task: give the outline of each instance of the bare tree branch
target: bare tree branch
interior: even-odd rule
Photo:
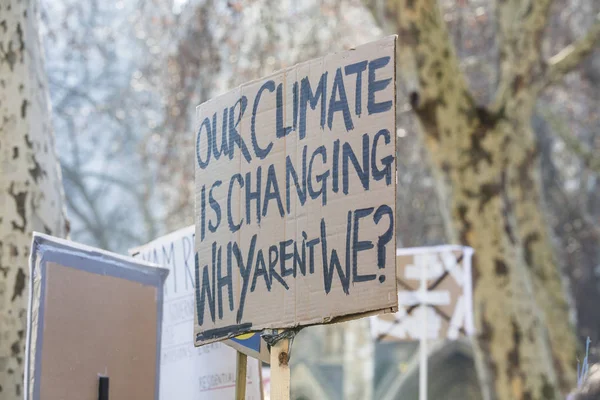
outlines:
[[[437,0],[425,0],[411,1],[403,0],[389,1],[385,3],[385,10],[372,1],[364,0],[365,4],[384,27],[395,27],[399,36],[398,53],[398,62],[402,77],[410,93],[410,103],[417,113],[420,108],[443,97],[445,102],[454,103],[458,102],[471,104],[474,102],[463,73],[460,68],[460,63],[439,6]],[[388,19],[387,24],[381,21],[382,16]],[[420,65],[424,59],[428,60],[426,65]]]
[[[562,140],[570,151],[577,155],[585,167],[586,167],[600,176],[600,157],[591,149],[575,137],[570,132],[560,129],[555,130],[555,132]]]
[[[541,38],[547,23],[551,0],[507,0],[497,2],[496,11],[499,46],[499,70],[498,87],[491,106],[492,112],[497,112],[503,108],[508,98],[526,94],[529,84],[533,81],[536,71],[535,67],[541,64]]]
[[[566,47],[548,61],[548,66],[545,74],[541,82],[541,89],[560,80],[569,72],[579,65],[583,58],[590,54],[598,46],[600,39],[600,14],[598,14],[592,26],[584,36],[570,45]]]
[[[597,225],[594,218],[585,207],[575,206],[575,207],[571,205],[572,201],[565,191],[563,182],[559,178],[555,178],[555,183],[552,188],[551,195],[556,198],[556,202],[566,207],[569,211],[579,216],[583,221],[590,234],[597,240],[600,238],[600,229]]]
[[[584,144],[573,135],[563,121],[548,111],[542,111],[542,113],[547,120],[556,126],[552,131],[554,133],[563,141],[565,145],[573,154],[577,156],[584,166],[596,174],[600,176],[600,156],[597,155],[594,150]]]
[[[89,231],[93,233],[94,237],[102,248],[108,248],[108,240],[106,236],[107,232],[104,224],[105,218],[102,217],[98,209],[96,201],[98,197],[90,194],[80,174],[69,166],[63,163],[62,168],[64,175],[64,179],[75,186],[88,206],[93,219],[87,218],[84,213],[71,198],[70,195],[66,197],[70,208],[87,226]]]

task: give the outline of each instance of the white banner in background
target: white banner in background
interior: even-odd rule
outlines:
[[[193,277],[194,265],[194,226],[174,232],[129,252],[135,257],[161,265],[169,269],[170,273],[165,284],[160,376],[160,400],[232,400],[235,395],[236,360],[236,350],[221,343],[215,343],[198,348],[193,347],[194,311],[194,281]],[[260,364],[258,360],[249,357],[247,367],[247,379],[246,400],[261,400]]]

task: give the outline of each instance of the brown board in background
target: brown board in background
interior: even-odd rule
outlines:
[[[397,249],[397,272],[399,303],[399,311],[395,314],[380,315],[372,318],[371,329],[373,337],[379,341],[392,341],[419,340],[422,327],[421,312],[427,312],[427,338],[431,340],[440,339],[454,340],[461,336],[470,336],[474,334],[473,319],[471,261],[473,249],[469,247],[450,245],[408,248]],[[425,274],[426,294],[419,293],[421,273]]]
[[[158,399],[158,387],[163,288],[168,271],[139,261],[36,233],[33,238],[30,266],[30,295],[28,318],[25,388],[25,400],[97,400],[99,376],[107,376],[109,380],[109,399],[114,400],[141,399]]]

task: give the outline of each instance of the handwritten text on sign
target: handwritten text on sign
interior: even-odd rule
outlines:
[[[202,344],[250,331],[327,322],[336,317],[395,309],[397,305],[395,270],[395,67],[395,36],[353,50],[307,62],[244,85],[198,107],[198,129],[196,133],[196,320],[196,345]]]
[[[193,327],[195,281],[193,275],[194,255],[193,251],[194,235],[194,227],[190,226],[159,238],[136,249],[129,250],[132,256],[163,266],[170,271],[164,286],[164,303],[162,325],[160,369],[160,391],[159,400],[175,399],[180,400],[216,400],[233,398],[235,390],[236,352],[224,344],[231,344],[231,340],[198,348],[193,347],[191,333]],[[260,363],[256,360],[248,359],[246,400],[259,400],[261,392],[259,373]],[[267,345],[260,341],[253,351],[245,346],[238,346],[244,353],[260,357],[260,345]]]

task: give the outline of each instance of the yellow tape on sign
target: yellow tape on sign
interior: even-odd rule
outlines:
[[[246,333],[248,334],[243,334],[236,337],[236,339],[241,340],[246,340],[250,338],[256,334],[254,333]]]

